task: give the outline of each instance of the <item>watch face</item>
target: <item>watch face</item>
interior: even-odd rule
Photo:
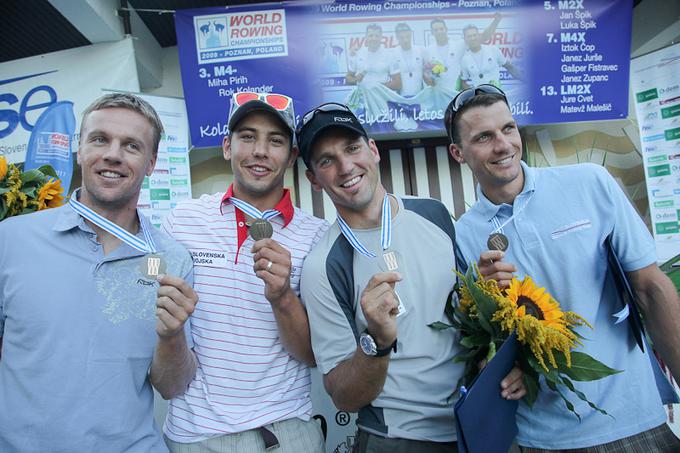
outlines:
[[[371,356],[375,356],[377,352],[377,346],[375,342],[371,336],[367,334],[362,334],[360,337],[360,346],[363,352],[367,355]]]

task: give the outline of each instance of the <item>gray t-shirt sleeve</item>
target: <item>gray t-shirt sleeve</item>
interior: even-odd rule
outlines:
[[[309,321],[313,351],[318,368],[323,374],[327,374],[340,363],[352,357],[357,345],[352,326],[355,318],[343,311],[343,302],[337,299],[326,274],[324,258],[326,254],[310,254],[303,265],[301,281],[301,295],[306,305]],[[347,304],[353,301],[343,301]]]

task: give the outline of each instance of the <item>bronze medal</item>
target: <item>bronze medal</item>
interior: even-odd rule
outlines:
[[[487,246],[489,250],[498,250],[503,252],[507,250],[509,245],[509,239],[503,234],[498,232],[490,235],[487,241]]]
[[[271,238],[273,234],[273,228],[270,222],[264,219],[259,218],[254,220],[249,226],[248,230],[251,237],[256,241],[267,238]]]
[[[166,273],[166,264],[164,260],[161,255],[156,254],[152,254],[144,257],[140,266],[140,270],[144,276],[150,279],[155,279],[160,275]]]

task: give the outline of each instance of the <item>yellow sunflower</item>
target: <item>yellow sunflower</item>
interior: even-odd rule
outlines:
[[[64,200],[62,193],[61,181],[59,179],[55,179],[44,184],[38,191],[38,210],[47,209],[57,207],[62,205]]]
[[[0,180],[4,179],[7,173],[8,167],[7,161],[6,160],[4,156],[0,156]]]
[[[557,367],[554,355],[555,350],[563,352],[566,358],[567,366],[571,366],[571,358],[570,351],[577,345],[581,344],[573,329],[577,326],[584,324],[590,326],[585,320],[575,313],[562,311],[559,305],[545,289],[535,285],[531,278],[526,276],[522,282],[514,278],[506,291],[505,296],[497,299],[499,307],[492,320],[500,323],[503,330],[508,331],[516,330],[520,342],[528,345],[539,363],[547,372],[546,357],[553,369]]]

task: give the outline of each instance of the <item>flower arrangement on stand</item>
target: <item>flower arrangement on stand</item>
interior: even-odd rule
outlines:
[[[55,171],[50,165],[44,165],[37,169],[23,171],[17,166],[13,164],[8,164],[4,157],[0,155],[0,221],[9,217],[61,206],[64,202],[63,189]]]
[[[524,400],[531,408],[542,388],[542,383],[549,389],[559,394],[568,409],[580,420],[580,416],[567,396],[569,391],[598,412],[608,415],[606,411],[588,400],[587,396],[575,387],[574,381],[593,381],[621,372],[610,368],[587,354],[575,350],[584,339],[575,329],[580,326],[593,327],[577,313],[562,310],[558,302],[543,288],[537,286],[528,275],[521,281],[515,278],[506,290],[501,290],[495,280],[475,277],[476,267],[471,266],[465,275],[460,275],[459,303],[455,306],[447,302],[446,312],[452,324],[439,322],[429,325],[436,329],[456,328],[461,334],[460,344],[463,349],[453,360],[466,364],[464,374],[456,388],[470,385],[479,372],[479,364],[492,359],[497,349],[515,331],[519,344],[517,364],[524,374],[524,382],[527,392]]]

